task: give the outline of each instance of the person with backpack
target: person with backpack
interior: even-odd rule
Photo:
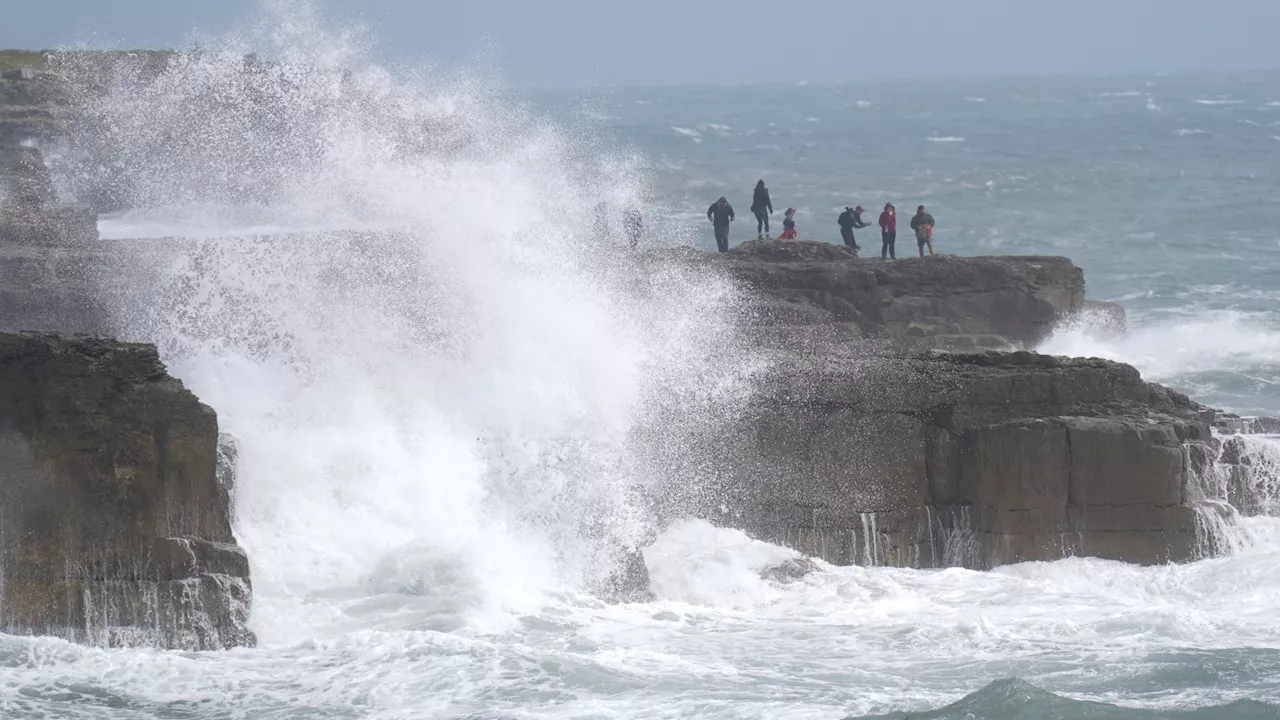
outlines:
[[[918,206],[916,215],[911,218],[910,226],[915,232],[918,246],[919,256],[924,258],[924,249],[927,244],[930,256],[934,255],[934,250],[932,238],[935,221],[932,215],[928,213],[923,205]]]
[[[769,218],[773,211],[769,191],[766,187],[764,182],[761,178],[756,185],[753,194],[753,201],[750,209],[757,220],[758,239],[767,239],[769,232]]]
[[[707,213],[708,220],[713,224],[718,251],[725,254],[728,250],[728,237],[730,223],[735,219],[734,210],[725,197],[721,197],[709,207]]]
[[[864,210],[860,205],[855,208],[846,207],[844,211],[838,218],[838,223],[844,244],[856,252],[860,249],[856,242],[853,230],[868,227],[869,223],[864,222],[861,216]]]

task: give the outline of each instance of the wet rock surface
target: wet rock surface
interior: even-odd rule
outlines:
[[[254,644],[254,635],[246,628],[251,594],[248,560],[231,533],[228,502],[216,476],[218,436],[216,415],[166,372],[153,347],[100,339],[0,333],[0,604],[0,631],[15,634],[43,634],[102,645],[138,645],[199,650]]]

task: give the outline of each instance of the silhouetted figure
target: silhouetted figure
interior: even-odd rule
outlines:
[[[724,253],[728,251],[728,237],[730,223],[735,219],[734,210],[725,197],[721,196],[718,200],[711,205],[707,212],[707,217],[713,224],[718,251]]]
[[[861,205],[854,208],[846,207],[844,212],[839,216],[838,221],[840,228],[842,238],[845,244],[856,252],[860,249],[856,242],[854,233],[854,229],[866,228],[870,225],[863,221],[861,215],[864,211]]]
[[[608,205],[606,201],[601,201],[594,205],[592,223],[592,233],[596,242],[608,242],[610,233],[608,215]]]
[[[896,259],[895,249],[896,235],[896,207],[891,203],[886,203],[884,210],[878,219],[882,234],[882,260],[889,258]]]
[[[929,255],[934,255],[934,248],[932,242],[933,229],[935,222],[933,216],[926,211],[925,206],[918,206],[916,215],[912,217],[910,225],[915,232],[918,246],[919,256],[924,258],[924,248],[928,245]]]
[[[769,218],[773,211],[770,195],[762,178],[755,187],[753,194],[753,201],[750,209],[757,219],[758,239],[763,239],[769,235]]]
[[[629,247],[634,250],[637,247],[643,231],[643,223],[641,215],[639,211],[633,208],[628,208],[623,215],[623,221]]]

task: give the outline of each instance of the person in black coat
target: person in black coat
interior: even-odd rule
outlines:
[[[730,223],[735,217],[733,208],[722,195],[718,200],[709,207],[707,213],[708,220],[712,222],[714,228],[716,241],[719,252],[724,253],[728,251],[728,236]]]
[[[769,191],[766,187],[762,178],[754,188],[751,210],[757,220],[758,239],[763,239],[769,234],[769,217],[773,212]]]
[[[860,205],[855,208],[846,207],[844,212],[838,218],[838,224],[840,228],[842,238],[845,244],[856,252],[860,249],[856,242],[853,230],[869,227],[869,223],[864,222],[861,216],[864,210]]]

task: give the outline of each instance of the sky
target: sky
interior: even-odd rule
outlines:
[[[312,0],[334,26],[361,23],[375,40],[381,60],[429,60],[438,65],[494,65],[512,84],[534,86],[700,85],[757,82],[875,81],[924,78],[1107,74],[1280,68],[1280,45],[1272,37],[1280,26],[1279,0],[776,0]],[[40,48],[84,44],[102,47],[183,47],[196,32],[210,37],[251,24],[258,16],[260,0],[17,0],[0,13],[0,47]]]

